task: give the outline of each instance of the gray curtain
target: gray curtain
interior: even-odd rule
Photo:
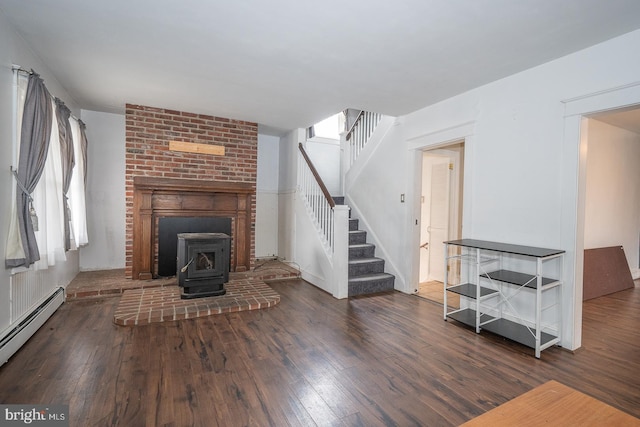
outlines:
[[[22,266],[28,266],[39,260],[40,256],[31,219],[30,211],[32,207],[31,193],[35,188],[43,172],[48,151],[53,115],[50,95],[38,74],[33,72],[29,77],[26,95],[22,122],[18,170],[16,174],[17,184],[17,200],[18,226],[25,258],[21,259],[8,259],[4,261],[7,268]]]
[[[63,187],[63,196],[64,204],[63,208],[65,239],[65,252],[71,248],[70,241],[70,212],[67,194],[70,186],[75,160],[71,128],[69,120],[71,114],[69,109],[60,99],[56,98],[56,114],[59,132],[59,136],[61,151]]]
[[[85,187],[86,192],[87,176],[87,151],[88,141],[86,135],[86,126],[81,120],[77,120],[80,126],[81,140],[81,150],[83,162],[83,175]]]

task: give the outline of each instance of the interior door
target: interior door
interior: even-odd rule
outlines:
[[[428,238],[428,280],[444,281],[444,247],[443,242],[448,240],[449,221],[450,177],[450,159],[447,157],[432,157],[431,163],[430,180],[429,220],[427,228]]]

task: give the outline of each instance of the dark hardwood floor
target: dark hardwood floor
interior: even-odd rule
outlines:
[[[0,403],[69,403],[71,426],[296,426],[331,425],[364,426],[391,425],[441,426],[458,425],[541,384],[553,379],[640,418],[640,287],[584,303],[583,347],[574,354],[559,348],[544,350],[540,360],[533,358],[533,350],[484,333],[480,335],[455,323],[442,321],[442,306],[426,300],[397,292],[339,301],[305,282],[293,280],[271,284],[281,296],[281,303],[268,309],[136,327],[118,327],[111,322],[118,298],[69,302],[64,305],[0,371]]]

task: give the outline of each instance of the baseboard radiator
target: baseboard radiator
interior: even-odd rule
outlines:
[[[64,288],[59,286],[52,287],[50,277],[40,272],[26,272],[12,275],[10,282],[10,292],[11,322],[9,327],[0,338],[0,366],[7,362],[10,357],[39,329],[64,301]]]

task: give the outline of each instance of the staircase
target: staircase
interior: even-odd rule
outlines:
[[[359,220],[349,218],[349,250],[348,283],[348,297],[359,295],[369,294],[394,290],[394,276],[384,272],[385,260],[375,257],[375,245],[366,242],[367,235],[366,231],[359,230]],[[334,197],[336,204],[344,204],[344,197]]]

